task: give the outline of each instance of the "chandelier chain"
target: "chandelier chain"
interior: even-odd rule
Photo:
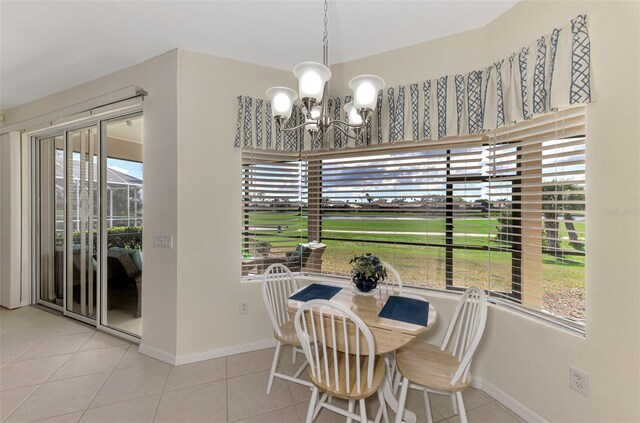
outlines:
[[[328,43],[328,1],[324,0],[324,23],[323,46],[323,64],[328,67],[328,48],[329,50]]]
[[[328,47],[328,1],[326,0],[324,2],[324,25],[323,44]]]

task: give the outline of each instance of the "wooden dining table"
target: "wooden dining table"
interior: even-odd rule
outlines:
[[[345,286],[328,283],[323,283],[326,285],[336,286],[343,288],[329,300],[343,305],[360,317],[371,331],[375,341],[377,355],[386,355],[392,353],[413,340],[419,335],[428,331],[433,327],[437,319],[437,313],[433,305],[429,304],[428,320],[426,326],[380,317],[379,314],[391,294],[380,288],[371,295],[362,295],[355,292],[353,286]],[[394,394],[389,378],[384,377],[382,389],[386,402],[393,411],[397,413],[398,402]],[[288,299],[287,306],[292,318],[304,302]],[[410,423],[415,423],[417,417],[409,410],[405,410],[404,420]],[[303,286],[300,290],[307,288]]]

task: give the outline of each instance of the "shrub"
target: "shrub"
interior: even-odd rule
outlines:
[[[107,229],[107,249],[113,247],[118,247],[130,249],[142,249],[142,240],[143,226],[115,226]],[[78,230],[72,232],[73,244],[77,245],[81,243],[81,232]],[[62,234],[56,234],[56,244],[61,246],[63,241]],[[97,231],[93,230],[94,250],[97,242]]]

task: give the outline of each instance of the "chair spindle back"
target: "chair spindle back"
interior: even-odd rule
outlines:
[[[337,390],[343,389],[350,394],[353,387],[349,382],[355,372],[355,387],[356,393],[360,394],[363,381],[367,383],[367,387],[371,388],[374,377],[375,351],[375,342],[371,331],[361,319],[347,308],[342,305],[325,300],[313,300],[307,302],[300,307],[295,316],[294,323],[297,335],[301,342],[303,350],[311,369],[312,375],[318,382]],[[366,368],[366,374],[360,374]]]
[[[398,271],[387,262],[382,261],[381,264],[387,271],[387,277],[384,282],[384,286],[387,291],[387,295],[402,295],[403,283]]]
[[[298,283],[289,269],[281,264],[277,263],[269,266],[264,273],[262,283],[262,294],[264,302],[273,325],[276,332],[281,335],[281,326],[285,323],[291,320],[287,308],[287,302],[289,297],[299,289]]]
[[[484,291],[477,287],[469,287],[459,300],[455,308],[454,313],[441,346],[441,350],[448,350],[458,358],[459,364],[451,379],[450,384],[456,384],[459,380],[466,381],[468,376],[471,362],[474,353],[479,343],[483,333],[486,321],[487,311],[487,297]]]

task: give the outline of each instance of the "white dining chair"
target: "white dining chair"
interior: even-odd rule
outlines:
[[[381,264],[387,271],[387,277],[383,282],[383,287],[389,295],[402,295],[403,287],[403,283],[399,273],[396,269],[387,262],[381,260]]]
[[[414,341],[397,351],[396,356],[397,369],[402,379],[396,423],[401,423],[407,396],[408,388],[423,390],[428,422],[433,422],[428,394],[433,393],[451,396],[454,413],[459,414],[461,423],[467,422],[462,392],[470,386],[471,380],[470,367],[474,353],[482,337],[486,321],[487,311],[487,297],[484,291],[477,287],[472,287],[467,289],[458,302],[442,343],[440,347],[421,342]]]
[[[293,322],[287,310],[287,302],[289,297],[299,289],[298,283],[289,269],[284,265],[277,263],[269,266],[264,273],[262,281],[262,296],[274,329],[274,336],[277,342],[267,387],[267,394],[270,394],[275,377],[312,387],[309,382],[299,378],[307,365],[306,360],[293,376],[277,372],[277,366],[282,345],[290,345],[292,349],[292,360],[295,365],[297,352],[302,352],[300,342],[296,334]]]
[[[385,376],[385,368],[383,360],[375,354],[375,341],[370,330],[362,320],[345,306],[325,300],[312,300],[302,305],[297,312],[294,319],[295,328],[309,366],[309,375],[314,386],[306,418],[306,423],[311,423],[323,407],[344,416],[349,423],[355,420],[364,423],[369,422],[365,405],[365,399],[377,393],[381,408],[378,412],[378,416],[384,416],[384,422],[389,421],[381,385]],[[329,402],[333,396],[348,401],[348,410],[340,408]],[[359,403],[359,415],[354,413],[356,401]],[[318,399],[320,391],[324,394]]]
[[[387,270],[387,276],[383,282],[381,288],[388,295],[403,295],[403,282],[398,271],[386,261],[381,261],[381,265]],[[384,355],[384,357],[386,368],[386,376],[391,384],[396,375],[395,356],[395,352]]]

